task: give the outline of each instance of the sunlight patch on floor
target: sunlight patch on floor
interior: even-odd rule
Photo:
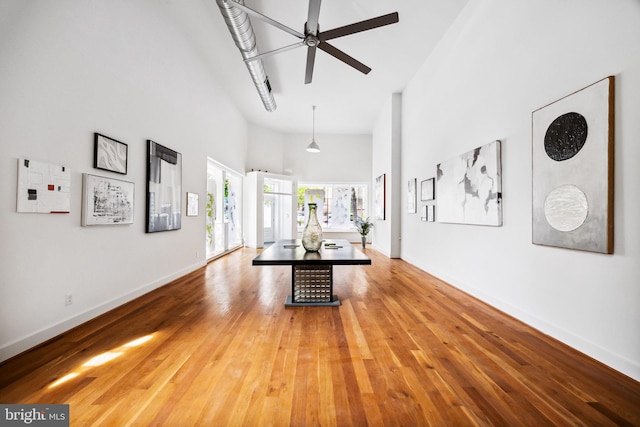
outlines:
[[[80,376],[90,369],[103,365],[112,361],[125,354],[129,350],[133,348],[138,347],[152,339],[155,334],[150,334],[136,339],[93,357],[79,367],[75,370],[61,377],[49,385],[48,388],[53,388],[58,386]]]

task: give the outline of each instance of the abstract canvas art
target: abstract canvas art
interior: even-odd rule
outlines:
[[[603,253],[613,253],[613,175],[614,77],[610,76],[541,108],[532,112],[532,242],[537,244]]]
[[[36,161],[24,158],[19,158],[18,163],[17,202],[17,212],[32,213],[69,213],[71,204],[71,175],[69,169],[65,166]]]
[[[134,195],[135,187],[134,183],[111,178],[83,173],[83,187],[82,226],[107,225],[133,224],[134,216]]]
[[[147,191],[146,206],[146,233],[176,230],[181,229],[181,208],[182,158],[181,154],[148,139]]]
[[[436,190],[438,197],[438,222],[498,226],[502,226],[501,159],[501,143],[497,140],[437,165]]]

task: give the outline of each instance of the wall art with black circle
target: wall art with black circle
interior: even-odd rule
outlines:
[[[533,112],[532,117],[532,218],[532,242],[537,244],[609,254],[613,252],[613,183],[614,77],[610,76]]]

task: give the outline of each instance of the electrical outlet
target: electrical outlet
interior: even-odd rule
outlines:
[[[72,305],[73,301],[72,295],[71,294],[67,294],[66,296],[65,294],[65,306],[67,306]]]

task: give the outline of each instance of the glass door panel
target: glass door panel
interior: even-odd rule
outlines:
[[[293,182],[290,180],[271,178],[264,178],[264,215],[263,233],[264,243],[269,243],[284,239],[293,239],[293,219],[292,215],[293,201]]]
[[[206,247],[207,259],[219,256],[242,245],[242,225],[241,221],[242,215],[241,207],[242,197],[242,177],[213,161],[209,158],[207,166],[207,194],[206,217]]]
[[[242,245],[242,225],[241,221],[242,215],[241,209],[242,193],[242,181],[239,175],[227,171],[225,174],[225,221],[227,225],[227,250],[234,249]]]
[[[265,194],[264,196],[263,229],[263,239],[264,243],[272,243],[276,240],[274,231],[274,212],[275,198],[273,195]]]

